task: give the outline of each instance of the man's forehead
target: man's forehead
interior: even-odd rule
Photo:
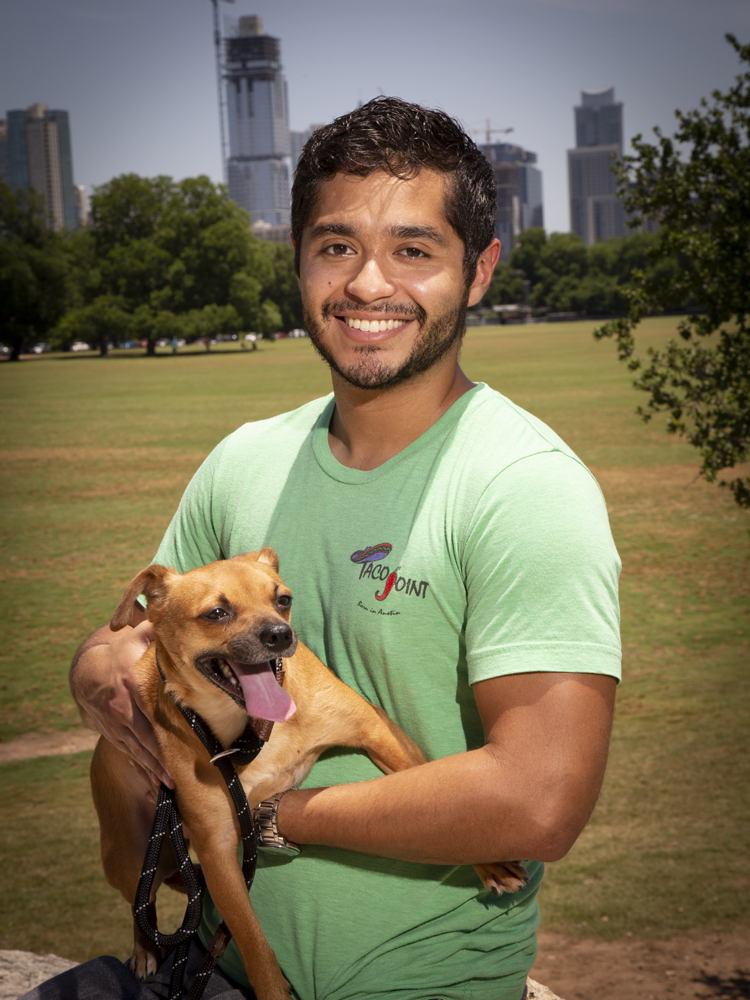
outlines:
[[[315,204],[305,228],[311,236],[323,233],[352,237],[358,228],[376,221],[394,237],[417,238],[429,229],[433,238],[445,240],[453,229],[446,217],[445,206],[446,190],[450,180],[443,174],[425,169],[409,177],[401,178],[384,171],[375,171],[363,177],[355,174],[339,173],[321,182],[317,190]]]

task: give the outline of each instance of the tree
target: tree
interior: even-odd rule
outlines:
[[[73,306],[58,329],[61,337],[81,336],[86,329],[89,340],[98,340],[104,354],[110,336],[127,334],[148,341],[148,354],[154,354],[157,340],[181,335],[191,340],[259,328],[268,321],[267,299],[281,323],[274,289],[289,295],[284,280],[285,248],[259,242],[250,229],[248,214],[232,201],[224,187],[215,185],[205,176],[174,182],[170,177],[143,178],[131,174],[118,177],[97,189],[91,199],[91,230],[71,249],[76,288]]]
[[[635,226],[649,219],[659,221],[661,238],[651,256],[670,254],[682,265],[674,270],[634,271],[626,317],[603,325],[593,335],[616,338],[619,357],[636,373],[635,387],[649,394],[648,403],[637,410],[645,421],[661,411],[668,414],[667,431],[685,436],[702,456],[701,474],[712,483],[722,469],[732,468],[749,456],[750,443],[750,45],[741,46],[733,35],[725,36],[746,67],[726,93],[716,90],[695,111],[675,113],[680,125],[671,139],[655,128],[656,144],[649,144],[639,135],[633,139],[634,155],[625,157],[617,168],[619,193]],[[647,358],[636,353],[634,331],[642,318],[668,305],[678,306],[690,301],[696,310],[678,324],[680,341],[671,340],[664,350],[649,349]],[[739,506],[750,507],[750,477],[719,481],[730,490]]]
[[[55,325],[65,306],[66,288],[66,263],[63,251],[63,238],[45,227],[43,201],[35,192],[13,191],[0,180],[0,337],[11,349],[10,360],[18,360],[23,347],[32,340],[42,337]]]

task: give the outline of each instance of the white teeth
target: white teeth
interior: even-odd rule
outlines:
[[[365,332],[382,332],[403,326],[408,321],[400,321],[391,319],[387,320],[361,320],[356,318],[346,317],[345,321],[350,328],[361,330]]]
[[[226,661],[222,660],[220,662],[220,669],[223,676],[234,686],[238,686],[238,680]]]

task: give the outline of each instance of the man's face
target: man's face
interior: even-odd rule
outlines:
[[[305,322],[313,344],[335,372],[355,387],[373,389],[396,385],[434,366],[452,350],[456,352],[463,333],[465,310],[474,286],[467,288],[463,268],[464,245],[444,216],[445,177],[427,169],[408,181],[378,171],[364,178],[340,173],[321,185],[315,211],[301,238],[300,279]]]

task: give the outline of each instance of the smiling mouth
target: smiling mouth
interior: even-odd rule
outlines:
[[[406,325],[410,320],[401,319],[377,320],[362,320],[351,317],[341,317],[346,324],[351,328],[365,332],[372,332],[376,333],[399,328]]]

